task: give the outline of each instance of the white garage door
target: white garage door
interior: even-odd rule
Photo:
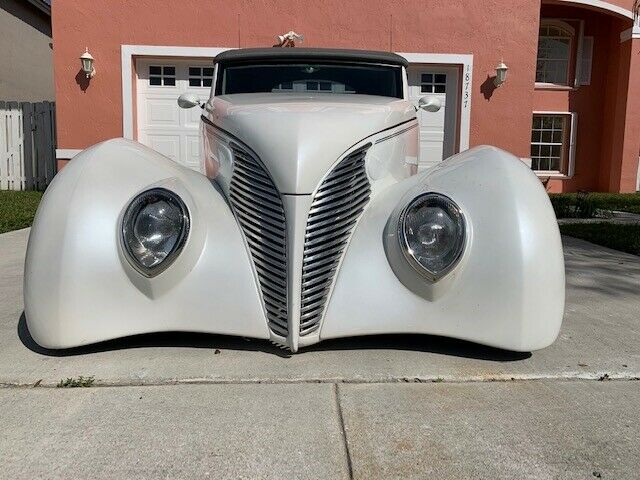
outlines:
[[[437,97],[443,106],[438,112],[428,112],[419,108],[418,115],[420,127],[420,168],[432,166],[456,153],[456,130],[458,103],[458,68],[454,67],[422,65],[408,68],[409,92],[410,99],[416,107],[421,97]]]
[[[199,132],[201,108],[182,109],[177,106],[177,99],[180,94],[187,92],[196,94],[203,101],[208,100],[213,74],[212,60],[194,59],[190,60],[158,59],[145,59],[136,61],[137,80],[137,113],[138,141],[156,150],[177,162],[199,171],[201,170]]]

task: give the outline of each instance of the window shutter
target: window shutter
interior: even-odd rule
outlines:
[[[580,72],[579,85],[590,85],[591,81],[592,64],[593,52],[594,41],[594,37],[590,36],[584,36],[583,39],[582,49],[580,61]]]

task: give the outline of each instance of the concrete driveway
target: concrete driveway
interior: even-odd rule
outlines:
[[[640,478],[640,325],[640,258],[565,237],[567,288],[566,316],[559,339],[552,347],[530,354],[517,354],[438,337],[420,336],[389,336],[329,341],[291,357],[265,342],[210,335],[164,334],[137,337],[66,352],[41,350],[31,339],[25,325],[22,300],[22,266],[28,230],[0,235],[0,385],[0,478],[336,478],[539,479]],[[95,376],[96,388],[52,389],[64,377]]]

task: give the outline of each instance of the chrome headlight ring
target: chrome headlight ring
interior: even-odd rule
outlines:
[[[181,252],[188,238],[190,226],[190,215],[184,202],[176,193],[164,188],[154,188],[145,191],[136,196],[129,204],[123,216],[121,228],[121,239],[123,250],[128,261],[138,272],[147,277],[154,277],[169,267]]]
[[[401,212],[398,224],[398,237],[402,253],[409,264],[420,274],[429,281],[434,282],[442,278],[456,266],[463,254],[466,242],[466,223],[463,213],[456,203],[448,197],[438,193],[430,192],[421,194],[412,200]]]

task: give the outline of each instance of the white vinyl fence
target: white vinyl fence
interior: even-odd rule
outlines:
[[[56,172],[55,141],[56,137],[55,124],[55,104],[51,102],[28,103],[8,102],[0,102],[0,190],[44,190],[51,181]]]

